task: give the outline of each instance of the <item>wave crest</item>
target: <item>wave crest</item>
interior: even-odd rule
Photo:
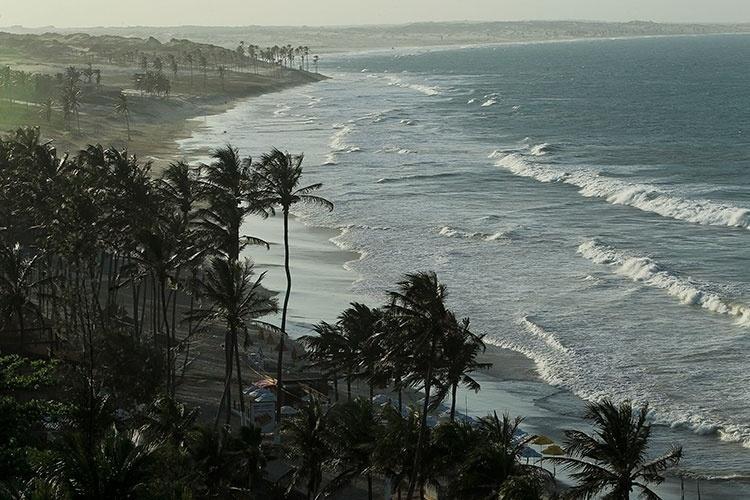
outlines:
[[[683,304],[698,306],[715,313],[727,315],[737,318],[738,322],[744,325],[750,325],[750,306],[733,303],[711,291],[707,285],[695,282],[687,278],[682,278],[649,257],[639,256],[629,256],[595,240],[591,240],[581,244],[578,248],[578,253],[595,263],[614,267],[617,274],[651,287],[665,290],[670,295],[676,298]]]
[[[686,199],[666,192],[653,185],[630,183],[598,174],[587,170],[577,170],[565,171],[529,161],[520,153],[496,151],[489,156],[496,160],[496,165],[504,168],[516,175],[531,178],[544,183],[563,183],[578,187],[580,194],[586,197],[601,198],[614,205],[625,205],[666,217],[704,225],[750,228],[750,209],[704,200]]]

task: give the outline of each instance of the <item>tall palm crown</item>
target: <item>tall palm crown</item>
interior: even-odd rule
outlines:
[[[477,393],[480,389],[480,384],[472,377],[472,373],[477,370],[490,368],[493,364],[480,362],[476,358],[487,349],[483,341],[484,335],[477,335],[469,330],[470,321],[467,317],[459,323],[451,313],[450,322],[452,326],[442,340],[441,350],[443,354],[440,360],[439,390],[438,399],[443,399],[450,390],[451,396],[451,420],[455,419],[457,387],[461,384]]]
[[[366,380],[369,384],[371,396],[378,377],[377,365],[384,353],[382,346],[377,335],[383,315],[382,311],[378,309],[373,309],[361,303],[352,303],[339,317],[338,321],[348,347],[349,359],[344,358],[348,363],[348,372]]]
[[[225,255],[231,260],[238,260],[240,251],[248,244],[266,244],[261,240],[247,236],[241,236],[240,231],[243,220],[250,213],[266,216],[263,206],[257,203],[248,203],[248,200],[257,199],[253,194],[255,190],[251,173],[252,163],[250,158],[241,158],[237,149],[229,145],[216,150],[212,156],[214,161],[207,165],[202,165],[203,192],[210,206],[200,211],[201,227],[204,237],[216,244],[216,250]]]
[[[220,321],[232,328],[245,331],[252,326],[260,326],[266,328],[272,328],[271,326],[258,320],[260,317],[277,312],[277,301],[261,286],[265,273],[260,274],[254,279],[254,271],[252,262],[247,260],[241,263],[237,262],[230,262],[224,259],[214,258],[202,279],[196,280],[195,286],[197,294],[208,303],[206,307],[194,312],[194,319],[202,321]]]
[[[450,321],[452,317],[446,306],[446,287],[440,283],[434,272],[422,272],[406,275],[404,280],[398,283],[398,291],[389,292],[391,302],[387,307],[388,311],[401,320],[406,334],[405,343],[411,357],[411,369],[406,378],[408,383],[423,388],[425,394],[421,416],[421,422],[407,497],[411,498],[418,480],[420,458],[424,451],[427,431],[427,414],[430,409],[435,407],[440,403],[440,399],[434,398],[431,392],[438,360],[438,351],[442,338],[451,327]]]
[[[273,206],[281,206],[283,215],[284,231],[285,269],[287,284],[282,311],[281,332],[278,350],[277,375],[277,393],[276,422],[278,427],[281,421],[281,408],[283,400],[283,357],[288,306],[291,290],[291,273],[289,261],[289,238],[288,219],[291,206],[299,203],[303,203],[321,206],[329,210],[333,210],[333,204],[324,198],[311,194],[323,186],[318,183],[302,187],[298,187],[302,174],[303,155],[292,155],[274,148],[270,153],[263,155],[259,164],[255,166],[253,177],[256,189],[250,203],[263,208],[267,207],[273,213]]]
[[[255,193],[258,200],[270,206],[280,206],[285,213],[289,212],[291,206],[300,203],[317,205],[329,210],[333,210],[334,204],[322,197],[311,194],[323,187],[321,183],[312,184],[304,187],[299,186],[303,170],[302,166],[304,155],[292,155],[287,152],[283,152],[275,148],[271,152],[263,155],[260,162],[255,166],[254,173],[259,190]]]
[[[664,479],[662,472],[678,463],[683,452],[679,446],[654,459],[647,458],[651,428],[647,423],[648,405],[636,408],[628,401],[619,404],[607,399],[587,405],[585,417],[593,422],[596,429],[592,436],[577,430],[566,431],[566,451],[569,457],[554,460],[573,471],[572,475],[579,483],[565,494],[568,498],[581,499],[592,498],[606,491],[608,499],[627,500],[634,489],[640,490],[640,497],[652,500],[659,500],[659,496],[648,487],[650,483],[660,484]]]

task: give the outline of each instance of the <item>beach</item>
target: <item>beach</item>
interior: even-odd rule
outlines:
[[[607,92],[582,98],[575,87],[559,89],[552,81],[538,80],[530,90],[527,77],[473,72],[474,60],[505,58],[520,67],[529,59],[542,57],[565,75],[565,57],[582,57],[597,61],[602,49],[632,55],[640,46],[667,47],[688,59],[692,44],[722,47],[744,44],[740,37],[633,40],[460,49],[445,56],[440,53],[407,54],[397,58],[381,55],[350,55],[331,63],[332,80],[238,103],[224,115],[208,117],[195,135],[181,144],[186,155],[207,145],[230,141],[245,154],[256,156],[272,145],[304,153],[306,178],[324,183],[323,194],[337,205],[332,215],[299,209],[298,220],[323,232],[300,233],[319,242],[304,246],[331,249],[318,256],[300,251],[299,271],[313,277],[335,272],[339,288],[328,290],[301,282],[293,286],[292,307],[299,308],[299,327],[336,314],[349,297],[376,306],[403,273],[433,268],[448,286],[450,302],[458,314],[466,315],[491,346],[506,348],[496,362],[504,372],[476,374],[483,390],[459,396],[459,410],[479,416],[496,410],[526,417],[524,428],[562,442],[564,428],[588,428],[581,418],[585,401],[605,396],[651,404],[654,427],[653,454],[679,443],[686,449],[681,466],[688,499],[698,488],[709,498],[743,498],[742,474],[746,469],[740,358],[747,337],[733,312],[747,294],[746,277],[741,265],[745,224],[740,193],[705,183],[722,175],[719,168],[705,170],[702,163],[737,161],[731,135],[708,151],[684,142],[667,162],[660,140],[639,148],[618,144],[622,137],[641,140],[655,110],[678,123],[689,119],[676,102],[669,110],[638,103],[633,96],[619,101]],[[458,55],[467,58],[466,76],[431,69]],[[295,305],[294,294],[300,297],[334,296],[336,305],[314,314],[322,305]],[[622,128],[607,115],[596,114],[604,102],[642,128]],[[695,130],[697,144],[708,144],[721,124]],[[673,477],[658,490],[668,498],[679,498],[679,481]],[[607,74],[577,75],[586,90]],[[660,186],[678,172],[684,185],[666,191]],[[256,222],[278,236],[278,221]],[[335,255],[335,245],[361,255]],[[283,290],[282,272],[273,279],[276,290]],[[260,262],[265,254],[255,248],[249,252]],[[709,121],[709,109],[699,106],[696,110]],[[701,171],[702,185],[688,177]],[[671,169],[674,161],[689,168]],[[714,364],[715,355],[727,362]]]

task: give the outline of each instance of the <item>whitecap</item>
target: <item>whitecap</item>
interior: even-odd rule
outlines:
[[[732,316],[744,325],[750,325],[750,306],[742,304],[736,304],[712,291],[709,285],[681,277],[654,260],[648,257],[626,254],[593,239],[580,244],[577,250],[579,254],[595,263],[615,268],[615,273],[647,286],[663,290],[686,305],[698,306],[715,313]]]
[[[495,150],[489,157],[496,160],[496,165],[504,168],[516,175],[531,178],[546,183],[564,183],[578,187],[580,194],[586,197],[601,198],[614,205],[625,205],[666,217],[704,225],[710,225],[746,228],[750,227],[750,209],[720,203],[708,200],[686,199],[648,184],[632,183],[605,176],[593,171],[581,169],[566,171],[530,161],[523,155],[517,152],[508,153]]]

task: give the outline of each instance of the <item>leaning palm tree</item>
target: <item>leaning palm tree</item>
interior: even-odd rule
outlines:
[[[253,263],[248,260],[240,263],[221,258],[214,258],[202,279],[196,280],[195,287],[197,295],[208,303],[207,307],[196,310],[191,319],[201,322],[209,321],[225,323],[228,332],[225,348],[226,362],[224,390],[214,425],[218,425],[224,403],[226,403],[226,420],[228,425],[231,415],[231,400],[230,387],[233,370],[232,359],[236,360],[238,392],[243,419],[245,414],[238,343],[237,339],[239,332],[246,332],[253,326],[276,331],[274,327],[257,319],[278,311],[277,302],[261,285],[265,272],[254,279]]]
[[[641,497],[653,500],[661,498],[648,486],[652,483],[659,484],[664,480],[663,471],[678,464],[682,454],[682,447],[676,447],[655,459],[647,459],[651,426],[647,423],[648,405],[637,408],[628,401],[619,404],[607,399],[587,405],[585,417],[593,422],[596,429],[594,436],[575,430],[566,431],[565,450],[569,457],[552,459],[573,471],[572,476],[579,484],[567,491],[565,497],[573,499],[589,499],[607,491],[606,497],[615,500],[628,500],[634,489],[639,490]]]
[[[131,139],[130,116],[130,111],[128,99],[127,95],[123,92],[120,92],[117,98],[117,100],[114,106],[114,109],[117,114],[124,116],[126,124],[128,141],[132,140]]]
[[[322,207],[329,210],[333,210],[333,204],[324,198],[311,194],[321,188],[322,184],[318,183],[302,187],[299,186],[302,174],[303,155],[292,155],[274,148],[270,153],[263,155],[260,162],[255,166],[254,175],[255,181],[258,191],[255,195],[255,201],[269,207],[280,206],[283,214],[285,260],[284,260],[287,284],[282,311],[280,343],[278,349],[276,425],[280,426],[283,388],[282,367],[288,306],[291,290],[291,274],[289,260],[289,214],[292,206],[300,203],[304,203]]]

